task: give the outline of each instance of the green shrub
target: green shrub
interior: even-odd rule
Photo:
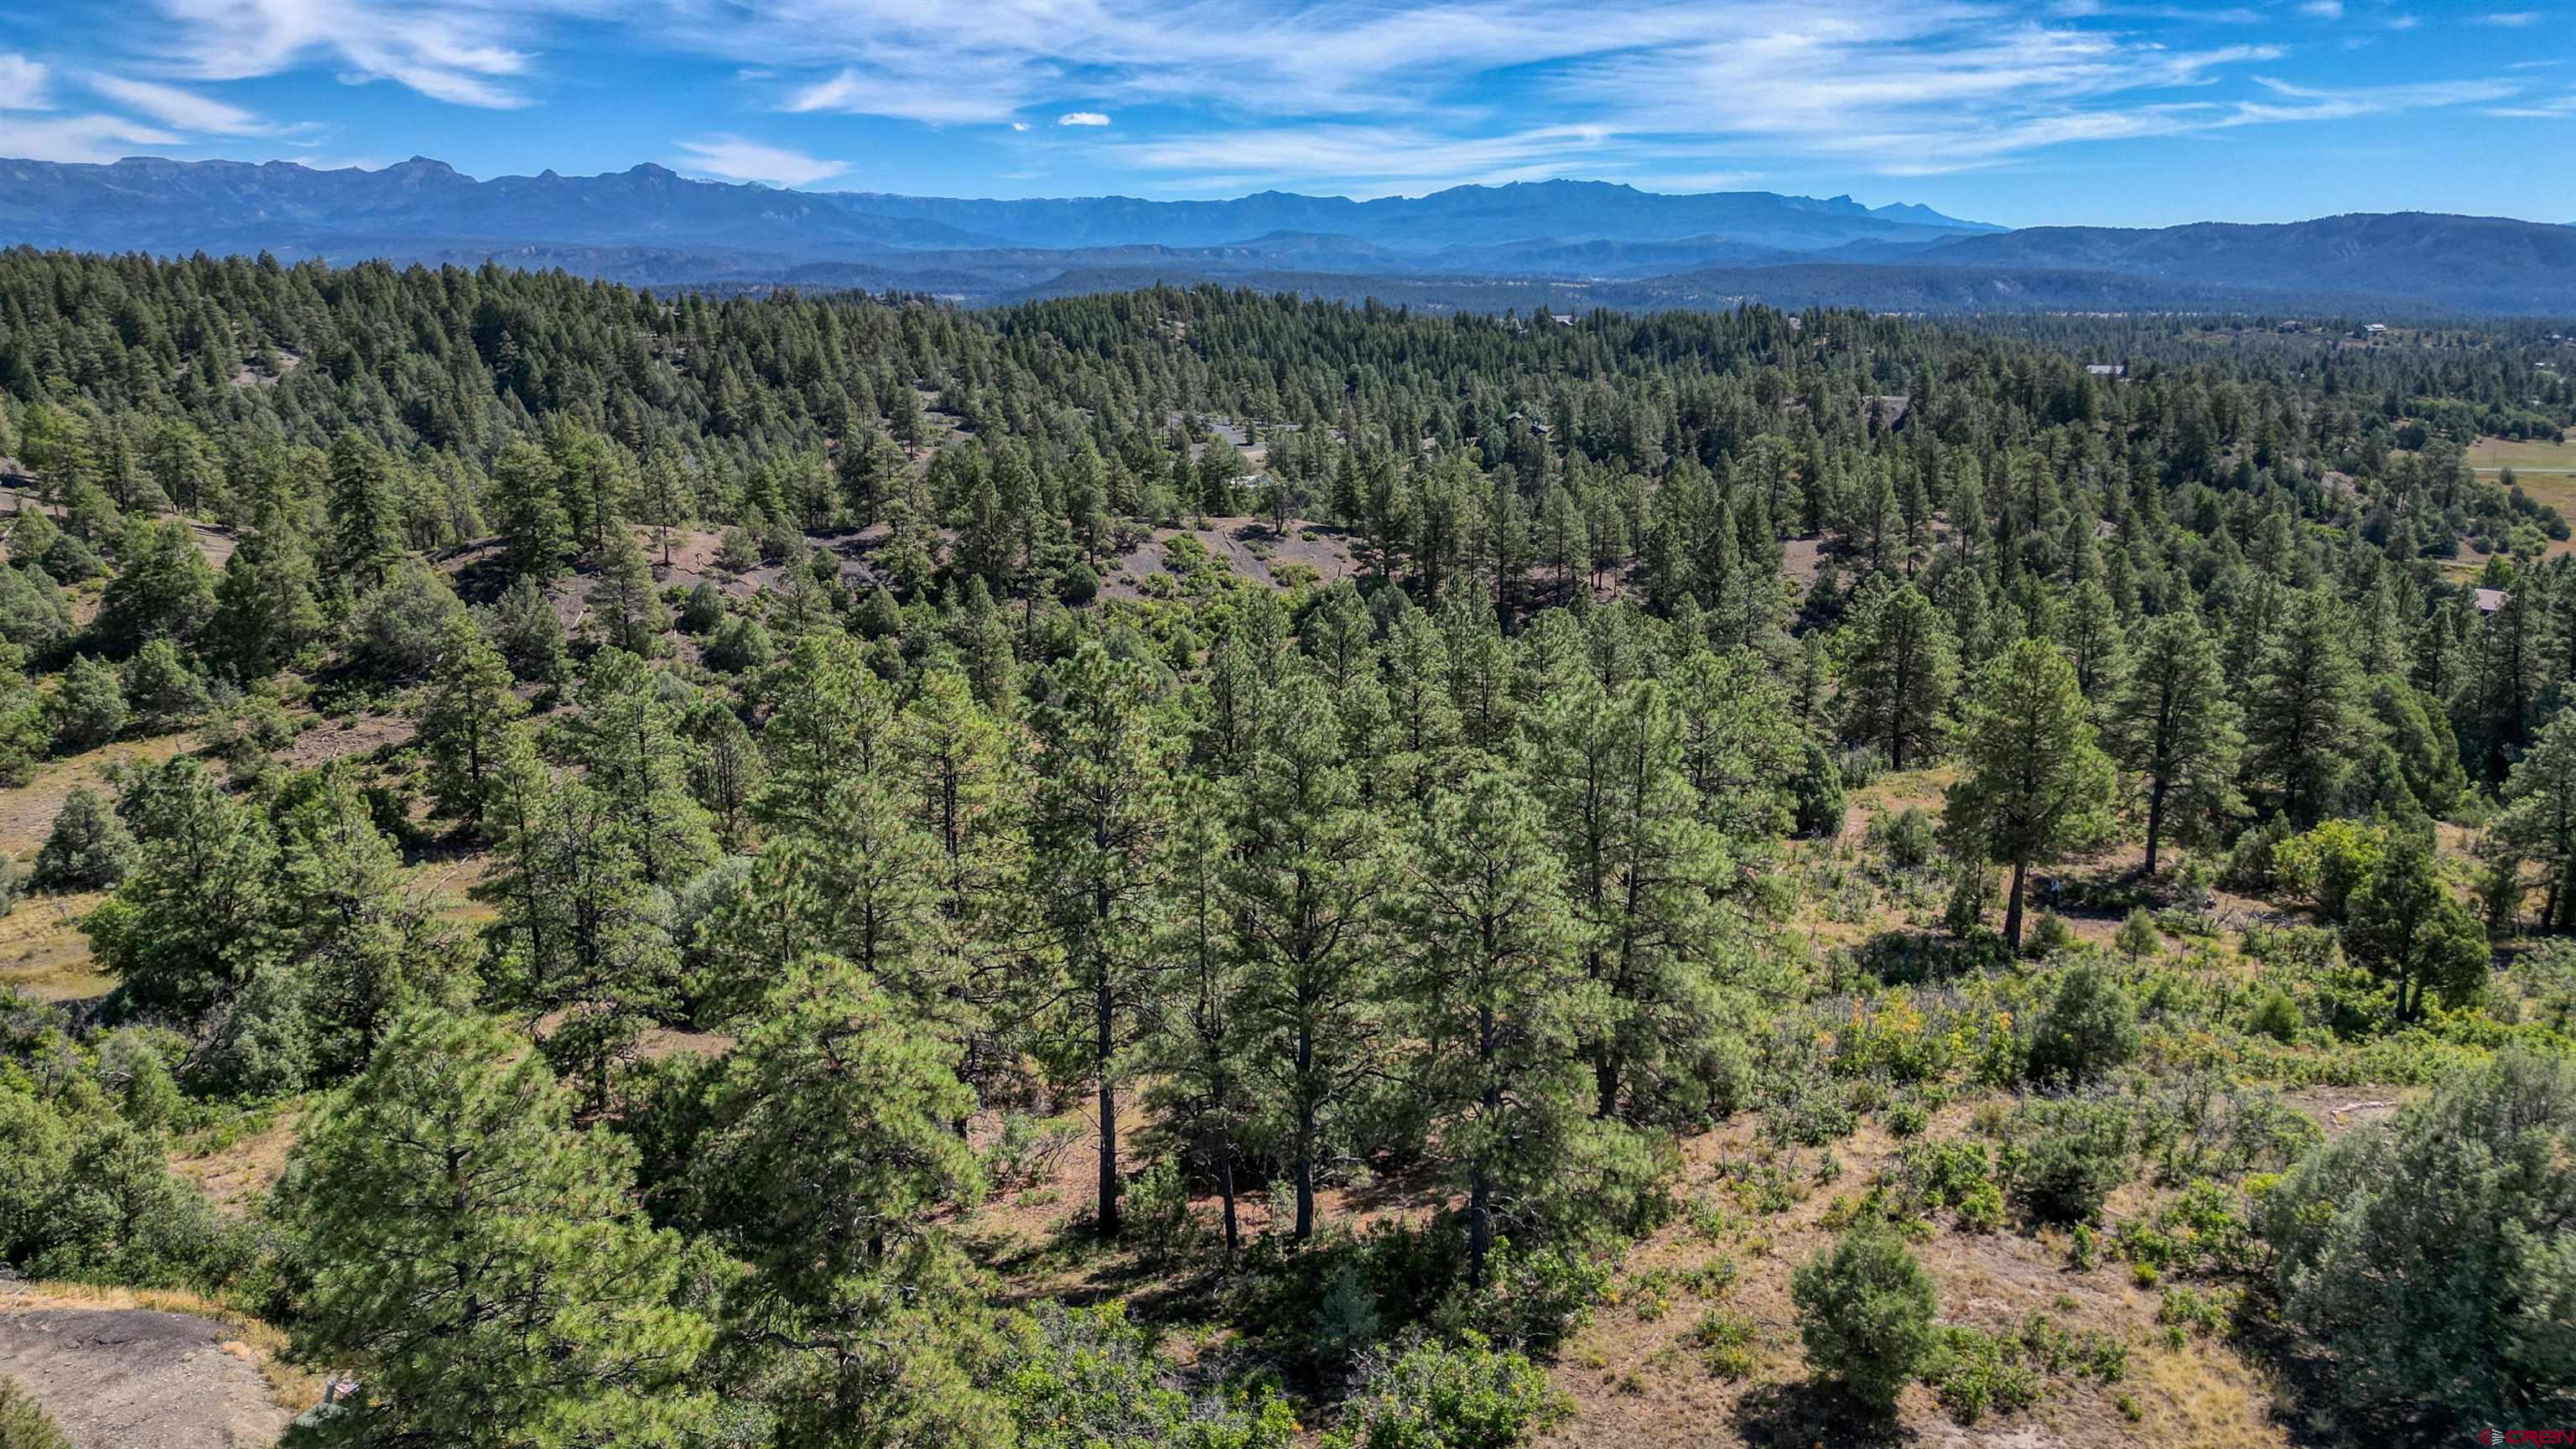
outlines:
[[[1881,813],[1872,818],[1864,837],[1867,845],[1882,852],[1892,868],[1912,871],[1930,863],[1937,843],[1937,829],[1929,815],[1917,806],[1909,806],[1893,815]]]
[[[1734,1380],[1748,1377],[1757,1365],[1752,1349],[1756,1336],[1755,1324],[1743,1315],[1711,1309],[1695,1324],[1690,1340],[1700,1351],[1703,1363],[1713,1375],[1723,1379]]]
[[[709,668],[726,673],[741,673],[765,667],[775,656],[775,649],[767,630],[757,620],[731,615],[720,624],[704,652],[704,661]]]
[[[133,836],[103,797],[86,787],[70,791],[37,855],[32,874],[32,886],[41,891],[70,892],[109,890],[121,882],[132,864],[136,847]]]
[[[54,694],[47,702],[46,713],[55,753],[66,755],[81,753],[113,741],[126,727],[131,715],[116,670],[103,662],[81,654],[64,668]]]
[[[2302,1022],[2298,1007],[2289,995],[2277,987],[2266,988],[2258,999],[2248,1019],[2247,1028],[2252,1033],[2269,1037],[2284,1044],[2294,1043],[2297,1038]]]
[[[1178,1387],[1172,1365],[1155,1351],[1155,1331],[1128,1321],[1121,1305],[1114,1302],[1084,1309],[1049,1304],[1006,1321],[1007,1344],[996,1389],[1017,1429],[1013,1442],[1025,1449],[1283,1449],[1295,1440],[1296,1427],[1290,1407],[1267,1386],[1218,1383],[1212,1387]]]
[[[1571,1416],[1571,1399],[1548,1383],[1545,1371],[1517,1352],[1496,1350],[1472,1332],[1453,1347],[1436,1341],[1421,1342],[1393,1357],[1376,1357],[1363,1367],[1359,1389],[1343,1408],[1343,1422],[1327,1442],[1339,1449],[1507,1449]]]
[[[2150,911],[2142,906],[2130,911],[2114,939],[2114,947],[2134,962],[2162,949],[2163,938]]]
[[[1811,1371],[1837,1383],[1863,1404],[1884,1414],[1935,1346],[1937,1300],[1931,1281],[1904,1243],[1883,1225],[1865,1220],[1794,1272],[1792,1294]]]
[[[25,1390],[9,1377],[0,1376],[0,1449],[72,1449],[71,1441]]]
[[[2034,1081],[2075,1085],[2093,1080],[2130,1061],[2140,1048],[2141,1035],[2136,1004],[2100,965],[2088,961],[2063,972],[2057,993],[2035,1028],[2029,1050],[2028,1071]]]
[[[2274,1248],[2283,1319],[2331,1350],[2345,1401],[2381,1412],[2419,1414],[2456,1425],[2549,1422],[2576,1409],[2576,1239],[2576,1061],[2516,1052],[2444,1087],[2388,1124],[2357,1129],[2314,1154],[2266,1197],[2264,1228]]]
[[[2097,1218],[2108,1195],[2130,1176],[2131,1131],[2128,1115],[2118,1104],[2071,1101],[2027,1103],[2016,1123],[2017,1139],[2005,1154],[2012,1202],[2028,1217],[2043,1222],[2078,1224]]]
[[[2043,1392],[2043,1378],[2030,1366],[2018,1345],[1971,1327],[1957,1326],[1942,1330],[1923,1377],[1956,1421],[1964,1425],[1976,1423],[1987,1411],[2018,1412],[2038,1404]]]
[[[1152,1164],[1126,1185],[1122,1213],[1126,1228],[1152,1260],[1168,1262],[1186,1255],[1199,1239],[1201,1225],[1192,1211],[1186,1182],[1177,1166],[1168,1160]]]
[[[677,617],[677,626],[682,632],[694,635],[703,635],[713,631],[723,620],[727,613],[723,593],[711,582],[701,581],[689,590]]]
[[[2045,960],[2072,949],[2078,944],[2078,939],[2071,926],[2062,916],[2053,911],[2042,911],[2038,915],[2023,945],[2023,953],[2032,959]]]

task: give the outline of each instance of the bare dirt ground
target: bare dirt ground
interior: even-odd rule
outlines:
[[[157,515],[165,518],[182,517],[199,551],[210,565],[220,571],[236,549],[236,541],[231,533],[204,522],[165,512]],[[31,488],[18,484],[0,486],[0,510],[11,512],[36,509],[59,518],[65,510],[59,504],[41,504]]]
[[[1104,581],[1103,594],[1123,598],[1139,598],[1141,580],[1164,571],[1164,546],[1169,540],[1187,532],[1235,573],[1262,583],[1278,583],[1277,570],[1293,565],[1305,565],[1326,585],[1358,576],[1361,571],[1353,556],[1350,540],[1341,530],[1303,520],[1291,520],[1283,534],[1274,534],[1267,520],[1240,516],[1208,518],[1204,529],[1157,528],[1149,538],[1116,558]]]
[[[274,1401],[275,1391],[258,1366],[259,1352],[243,1342],[233,1327],[211,1319],[147,1308],[39,1306],[45,1298],[11,1284],[0,1296],[0,1373],[16,1380],[59,1425],[77,1449],[247,1449],[274,1444],[294,1415]]]

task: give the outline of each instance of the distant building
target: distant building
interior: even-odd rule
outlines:
[[[2305,324],[2297,320],[2284,320],[2277,324],[2276,331],[2283,334],[2290,334],[2303,332]]]
[[[2374,323],[2366,325],[2363,331],[2366,336],[2377,336],[2384,335],[2388,330],[2385,324]]]
[[[1558,325],[1572,327],[1577,319],[1571,314],[1552,314],[1554,320]]]
[[[2086,365],[2087,374],[2099,377],[2121,378],[2125,376],[2125,365],[2119,364],[2096,363]]]
[[[1803,329],[1803,318],[1796,316],[1791,316],[1786,319],[1788,328],[1793,331],[1799,331]]]
[[[2511,598],[2509,591],[2489,588],[2478,588],[2474,590],[2475,605],[2480,615],[2491,615],[2499,611]]]

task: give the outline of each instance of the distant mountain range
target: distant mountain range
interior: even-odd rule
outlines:
[[[1604,182],[1548,181],[1364,201],[1272,192],[1213,202],[1116,198],[985,200],[786,190],[692,180],[653,164],[597,176],[471,177],[418,157],[377,171],[135,157],[104,166],[0,160],[0,244],[156,254],[268,252],[281,258],[555,267],[651,287],[902,288],[978,303],[1120,286],[1211,280],[1456,307],[1519,305],[1724,306],[1749,298],[1928,310],[2129,309],[2401,304],[2420,311],[2576,314],[2576,227],[2431,214],[2354,215],[2279,225],[2202,224],[2153,230],[2050,227],[2013,231],[1915,206],[1744,192],[1667,195]]]

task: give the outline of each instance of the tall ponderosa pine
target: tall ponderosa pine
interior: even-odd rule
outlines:
[[[2133,668],[2109,709],[2108,743],[2118,762],[2141,777],[2146,788],[2145,869],[2152,876],[2168,823],[2177,820],[2195,837],[2240,805],[2233,783],[2242,742],[2239,709],[2231,698],[2216,643],[2194,612],[2160,616],[2148,625],[2136,648]]]
[[[1891,769],[1902,770],[1911,762],[1919,764],[1939,748],[1941,716],[1957,683],[1957,645],[1938,609],[1909,582],[1881,577],[1864,585],[1845,631],[1844,689],[1847,702],[1844,729],[1848,738],[1878,746]]]
[[[1371,1018],[1374,910],[1385,881],[1382,832],[1376,816],[1360,802],[1328,694],[1319,681],[1300,669],[1278,684],[1266,738],[1242,779],[1229,909],[1245,963],[1247,1014],[1262,1041],[1257,1068],[1275,1093],[1296,1199],[1295,1235],[1302,1240],[1313,1232],[1317,1179],[1340,1111],[1373,1064],[1374,1024]]]
[[[2026,877],[2030,866],[2099,841],[2111,828],[2110,808],[2115,784],[2112,763],[2094,744],[2094,732],[2071,666],[2061,651],[2044,640],[2024,639],[1997,656],[1978,676],[1958,737],[1963,775],[1947,795],[1946,824],[1961,852],[2010,867],[2004,940],[2016,951],[2020,947]]]
[[[508,727],[525,713],[525,707],[512,691],[512,674],[498,651],[471,617],[453,614],[444,625],[437,664],[416,708],[415,723],[429,763],[427,789],[439,817],[458,821],[469,834],[481,834]]]
[[[1549,845],[1546,812],[1508,776],[1489,771],[1438,797],[1405,854],[1391,913],[1405,946],[1392,988],[1411,1048],[1403,1056],[1424,1115],[1425,1137],[1454,1180],[1466,1193],[1470,1287],[1481,1286],[1497,1220],[1540,1211],[1582,1142],[1592,1086],[1581,1052],[1606,1028],[1608,990],[1583,970],[1583,930],[1566,895],[1563,866]]]
[[[2314,591],[2299,595],[2261,645],[2245,713],[2246,769],[2253,780],[2277,792],[2284,811],[2295,825],[2311,825],[2323,813],[2330,789],[2357,753],[2359,674],[2347,648],[2341,610],[2329,595]]]
[[[1053,698],[1037,713],[1040,771],[1032,815],[1029,889],[1042,906],[1062,974],[1052,997],[1068,1028],[1053,1044],[1066,1067],[1091,1081],[1095,1092],[1099,1139],[1095,1227],[1105,1237],[1120,1231],[1119,1106],[1127,1051],[1140,1029],[1153,993],[1155,920],[1168,867],[1165,849],[1172,822],[1171,781],[1180,734],[1154,696],[1147,671],[1087,642],[1056,673]]]

